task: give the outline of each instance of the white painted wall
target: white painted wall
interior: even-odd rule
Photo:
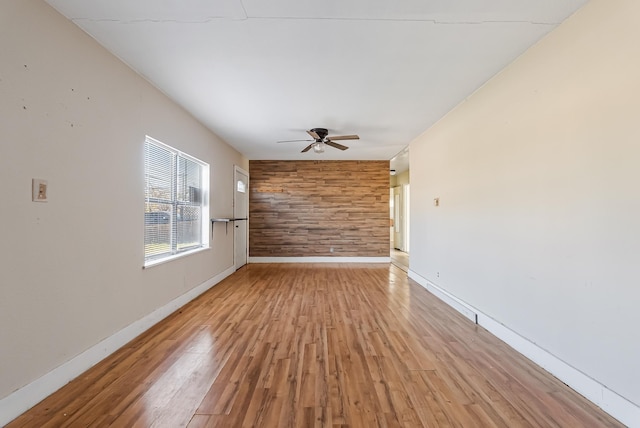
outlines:
[[[143,147],[145,133],[211,164],[211,216],[232,215],[233,164],[249,168],[245,159],[54,10],[40,0],[2,0],[0,7],[0,231],[0,400],[109,337],[220,274],[233,265],[233,234],[224,235],[224,227],[215,231],[211,250],[143,270]],[[31,203],[31,179],[35,177],[49,180],[49,203]]]
[[[411,144],[411,270],[454,296],[492,318],[638,406],[640,402],[640,310],[640,53],[640,3],[635,0],[594,0],[530,50]],[[440,207],[434,207],[433,198],[440,197]]]

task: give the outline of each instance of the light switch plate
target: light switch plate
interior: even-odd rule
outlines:
[[[47,180],[33,178],[32,181],[32,200],[35,202],[48,202],[47,190],[48,184]]]

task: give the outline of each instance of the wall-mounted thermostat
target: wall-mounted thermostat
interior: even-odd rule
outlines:
[[[32,200],[35,202],[48,202],[47,195],[47,187],[48,183],[47,180],[33,178],[32,181]]]

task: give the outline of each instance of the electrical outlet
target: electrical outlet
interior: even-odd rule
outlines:
[[[37,202],[47,202],[48,200],[47,192],[48,184],[47,180],[33,178],[32,181],[32,201]]]

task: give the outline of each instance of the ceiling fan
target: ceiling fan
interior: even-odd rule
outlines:
[[[308,151],[313,148],[315,153],[323,153],[325,145],[333,147],[343,151],[349,148],[348,147],[338,143],[334,142],[334,140],[355,140],[359,139],[359,135],[328,136],[328,130],[324,128],[313,128],[313,129],[306,131],[313,139],[279,141],[276,143],[282,143],[306,141],[311,143],[300,152],[303,153]]]

